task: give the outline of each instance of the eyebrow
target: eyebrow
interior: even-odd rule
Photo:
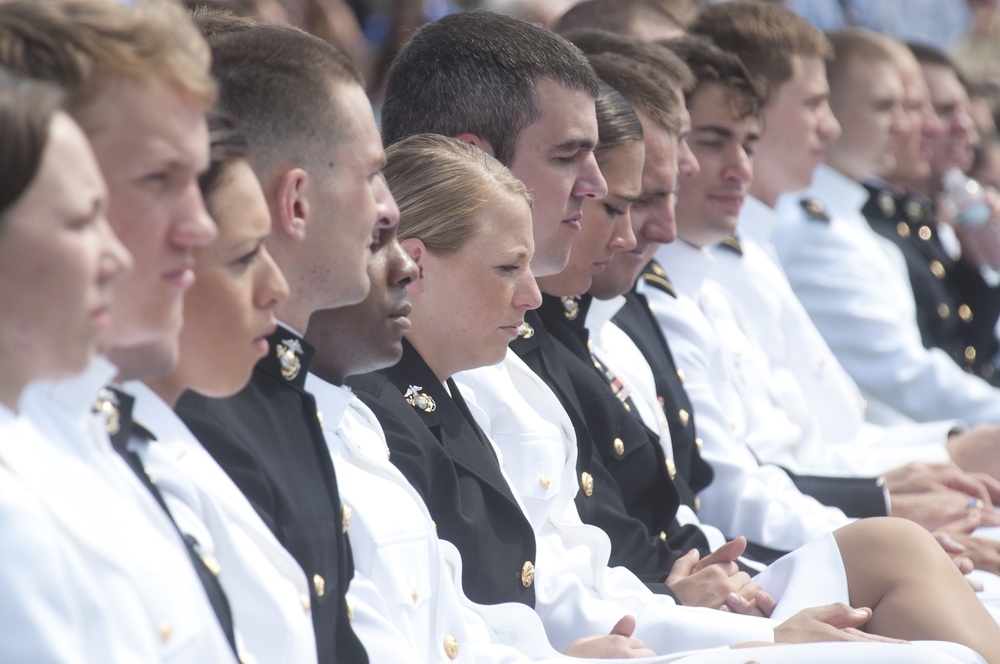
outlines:
[[[709,133],[724,139],[735,140],[735,133],[726,127],[714,125],[703,125],[705,126],[692,127],[691,134]],[[745,141],[758,141],[760,137],[759,133],[752,132],[746,135]]]
[[[552,150],[562,152],[582,149],[593,150],[596,146],[596,142],[586,138],[571,138],[556,144],[552,146]]]

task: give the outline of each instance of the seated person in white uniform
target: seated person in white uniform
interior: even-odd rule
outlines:
[[[71,379],[31,385],[21,400],[22,411],[44,432],[51,445],[31,447],[37,467],[20,466],[24,478],[36,480],[57,514],[72,526],[82,548],[108,560],[123,582],[140,592],[130,618],[146,625],[128,630],[153,636],[156,649],[143,657],[144,661],[205,659],[233,662],[238,639],[225,593],[191,540],[183,538],[159,494],[123,443],[136,430],[130,414],[131,398],[101,390],[117,375],[119,380],[166,372],[175,362],[183,292],[191,285],[190,252],[214,239],[215,231],[197,188],[196,175],[207,161],[208,143],[204,114],[216,92],[208,71],[207,47],[183,11],[168,3],[144,2],[128,8],[106,2],[68,1],[51,3],[5,2],[0,13],[3,66],[36,77],[66,84],[69,107],[89,138],[109,188],[108,220],[136,260],[133,274],[115,284],[101,354],[84,373]],[[103,515],[99,522],[80,517],[81,513]],[[43,491],[54,481],[63,491]]]
[[[288,297],[288,286],[263,244],[270,231],[270,218],[264,196],[249,164],[249,154],[245,139],[224,116],[210,116],[212,147],[210,167],[198,178],[208,210],[218,229],[218,238],[208,247],[199,249],[194,257],[195,284],[185,296],[178,365],[170,373],[141,382],[129,381],[122,387],[136,397],[134,416],[156,434],[156,440],[133,441],[135,450],[152,476],[182,531],[196,539],[225,590],[247,652],[260,661],[296,663],[316,661],[315,637],[307,600],[309,590],[305,575],[292,556],[284,549],[234,483],[171,409],[182,392],[190,389],[210,396],[228,396],[244,387],[256,362],[267,350],[264,339],[275,327],[274,308]]]

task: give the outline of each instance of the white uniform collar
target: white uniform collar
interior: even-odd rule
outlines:
[[[826,164],[822,164],[816,169],[812,185],[802,194],[794,196],[786,196],[779,200],[779,211],[790,205],[798,206],[800,199],[807,197],[816,197],[822,202],[831,218],[866,226],[868,225],[861,212],[869,197],[869,192],[864,186],[849,178]],[[794,216],[798,217],[801,211],[797,211]]]
[[[749,238],[760,244],[769,245],[777,220],[774,209],[752,196],[746,196],[738,219],[737,232],[740,239]]]
[[[106,358],[98,356],[93,359],[85,371],[71,378],[58,381],[41,381],[30,384],[22,395],[20,403],[23,411],[30,416],[32,412],[36,414],[45,413],[46,417],[50,416],[53,409],[60,414],[77,420],[91,413],[94,400],[99,390],[110,383],[118,373],[117,367]]]
[[[717,265],[717,259],[705,249],[699,249],[681,240],[672,243],[663,245],[658,249],[655,258],[665,270],[671,281],[680,293],[690,294],[698,291],[704,281],[710,278]]]
[[[312,394],[323,413],[323,419],[329,429],[336,430],[351,402],[355,398],[353,392],[345,385],[335,385],[311,373],[306,375],[305,389]]]
[[[588,310],[585,322],[585,328],[594,333],[598,333],[617,313],[625,304],[626,301],[624,296],[616,296],[606,300],[593,299]]]

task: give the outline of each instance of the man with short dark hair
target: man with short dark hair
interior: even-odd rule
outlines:
[[[419,30],[396,59],[390,72],[382,112],[382,132],[386,146],[408,135],[427,132],[461,138],[492,154],[522,180],[533,194],[533,231],[536,248],[531,267],[535,275],[556,273],[565,266],[571,244],[580,226],[580,210],[584,197],[602,198],[608,189],[592,155],[597,138],[594,104],[597,80],[580,52],[549,31],[499,14],[476,12],[448,16]]]
[[[254,171],[261,182],[272,217],[272,231],[267,241],[268,250],[287,278],[292,296],[276,309],[280,329],[269,337],[270,352],[257,366],[247,388],[229,399],[212,399],[187,392],[176,409],[192,431],[238,485],[279,540],[305,571],[311,590],[302,607],[312,613],[320,662],[366,662],[365,652],[350,626],[350,610],[344,599],[353,569],[347,538],[351,511],[341,502],[315,399],[304,387],[313,350],[302,338],[313,312],[362,300],[370,288],[367,266],[377,234],[398,224],[398,210],[380,171],[385,157],[360,77],[344,55],[325,42],[293,28],[265,25],[249,27],[237,22],[229,31],[216,22],[209,38],[222,110],[234,117],[248,137]]]

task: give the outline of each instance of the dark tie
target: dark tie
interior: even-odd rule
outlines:
[[[134,439],[145,442],[156,440],[152,433],[132,419],[133,397],[112,387],[102,389],[95,404],[95,410],[108,416],[108,433],[115,451],[119,454],[167,515],[184,542],[196,573],[220,624],[234,652],[238,654],[236,650],[233,619],[229,603],[217,575],[218,571],[217,562],[199,553],[199,544],[193,536],[184,534],[176,524],[160,492],[147,473],[138,454],[128,448],[129,439]]]

